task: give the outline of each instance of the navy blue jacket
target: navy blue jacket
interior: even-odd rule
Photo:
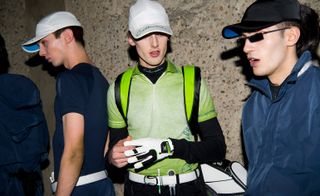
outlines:
[[[0,76],[0,156],[0,195],[23,195],[23,180],[30,184],[33,179],[36,181],[34,185],[39,187],[34,187],[35,195],[41,195],[42,190],[41,173],[41,164],[43,164],[47,161],[49,146],[49,135],[45,118],[43,112],[39,92],[34,83],[29,79],[20,75],[4,74]],[[30,177],[31,179],[24,179]]]
[[[320,68],[311,65],[311,57],[310,52],[306,51],[299,59],[292,72],[282,84],[277,98],[273,101],[271,97],[270,85],[267,79],[253,79],[249,85],[253,88],[253,92],[245,104],[243,111],[243,123],[242,121],[245,148],[249,163],[247,183],[248,187],[246,195],[257,195],[261,196],[268,195],[290,196],[299,195],[320,195]]]

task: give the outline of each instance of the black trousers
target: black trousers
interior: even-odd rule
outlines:
[[[170,188],[169,186],[164,186],[150,185],[138,183],[129,180],[127,175],[125,180],[124,191],[124,196],[207,196],[207,193],[204,187],[205,185],[201,177],[197,178],[196,180],[181,184],[177,184],[174,188]]]

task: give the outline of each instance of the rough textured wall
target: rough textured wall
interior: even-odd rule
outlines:
[[[174,34],[171,39],[172,52],[167,56],[179,65],[194,64],[202,67],[202,75],[207,81],[219,115],[218,117],[225,135],[228,149],[227,158],[234,160],[243,161],[243,155],[240,132],[241,109],[245,99],[251,91],[245,85],[249,68],[239,62],[239,57],[233,56],[234,41],[222,39],[220,32],[225,25],[240,21],[243,11],[254,0],[174,0],[159,0],[167,9]],[[127,52],[128,46],[126,39],[127,30],[128,10],[134,0],[88,0],[84,1],[72,0],[47,1],[39,0],[0,0],[0,31],[6,40],[10,60],[12,65],[10,72],[24,74],[34,80],[40,89],[46,115],[52,136],[54,128],[53,99],[55,94],[54,79],[47,65],[40,65],[32,67],[23,64],[33,56],[28,55],[21,50],[19,45],[27,38],[33,35],[36,22],[43,16],[55,10],[61,10],[65,9],[74,13],[83,25],[85,29],[86,46],[93,60],[110,82],[129,65],[135,64],[130,59]],[[320,13],[320,0],[301,0],[315,9]],[[46,185],[47,195],[49,195],[48,186],[48,171],[52,169],[52,163],[45,173],[44,181]],[[121,188],[120,188],[117,193],[121,196]]]
[[[9,60],[11,64],[10,71],[14,73],[20,73],[26,75],[30,75],[30,70],[27,66],[23,66],[24,62],[23,63],[24,56],[18,44],[22,37],[25,31],[25,23],[24,16],[23,12],[25,8],[24,0],[17,0],[13,1],[7,0],[0,0],[0,32],[5,40],[7,49],[8,50]]]

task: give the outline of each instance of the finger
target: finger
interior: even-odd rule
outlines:
[[[150,139],[148,138],[141,138],[143,139],[139,139],[127,141],[124,142],[125,147],[126,146],[140,146],[145,145],[149,143],[150,143]]]
[[[136,156],[131,156],[133,157],[128,158],[128,163],[134,163],[138,161],[140,161],[148,157],[149,155],[150,157],[150,153],[142,153],[144,154],[140,154]]]
[[[152,150],[147,153],[141,154],[137,156],[135,156],[136,160],[140,162],[144,162],[150,160],[150,162],[153,162],[157,160],[157,156],[154,150]]]
[[[120,168],[125,166],[128,164],[127,159],[127,158],[124,153],[124,151],[129,150],[130,150],[134,147],[126,147],[122,144],[126,141],[128,141],[132,139],[132,137],[131,136],[127,136],[127,137],[123,139],[118,141],[112,148],[108,154],[108,158],[110,163],[111,163],[117,167]]]
[[[112,154],[119,154],[124,155],[121,157],[125,157],[124,152],[127,151],[135,149],[135,147],[131,146],[126,147],[124,146],[114,146],[111,151]]]
[[[126,141],[131,141],[132,140],[132,136],[128,135],[130,136],[128,136],[123,140]]]
[[[138,160],[136,156],[132,156],[134,157],[131,157],[127,159],[128,163],[132,164],[133,163],[137,162]]]
[[[124,149],[123,151],[121,146],[121,149],[116,149],[113,151],[112,152],[111,157],[114,159],[125,159],[126,157],[124,153]]]
[[[132,137],[131,136],[127,136],[127,137],[118,141],[116,145],[124,146],[124,142],[132,140]]]
[[[108,154],[108,156],[109,162],[113,164],[114,165],[118,166],[120,164],[127,162],[127,158],[124,155],[124,153],[120,153],[113,150]]]
[[[134,168],[137,169],[139,169],[145,166],[147,162],[148,164],[149,162],[152,163],[153,162],[152,159],[153,159],[152,155],[148,155],[146,158],[141,161],[138,162],[134,164]]]
[[[124,158],[125,157],[124,153],[125,151],[134,149],[134,147],[132,146],[124,146],[123,143],[128,140],[124,139],[123,140],[119,140],[113,147],[111,150],[111,152],[112,156],[116,156],[122,158]]]
[[[155,151],[153,150],[150,151],[150,152],[143,156],[148,156],[146,158],[138,162],[134,165],[135,169],[138,169],[143,167],[147,167],[151,165],[156,161],[157,161],[157,156]],[[143,157],[141,156],[142,157],[138,157],[138,159],[140,159]]]
[[[135,148],[133,149],[127,150],[124,152],[125,156],[129,157],[131,156],[135,156],[141,154],[146,153],[150,150],[147,148],[142,146],[142,147]]]
[[[126,162],[127,160],[127,159],[122,151],[122,154],[120,151],[120,153],[115,151],[111,151],[111,153],[109,153],[108,160],[109,158],[109,162],[114,163],[122,162]]]
[[[141,142],[140,142],[136,140],[132,140],[130,141],[126,141],[124,142],[124,146],[141,146]]]
[[[112,162],[113,165],[119,168],[126,166],[128,164],[127,159],[117,159],[119,160],[114,160],[116,161]]]
[[[119,159],[113,159],[113,163],[118,164],[116,165],[121,164],[122,164],[127,162],[127,158],[121,158]]]
[[[135,149],[131,149],[133,150],[126,150],[124,153],[126,157],[128,157],[133,156],[138,154],[138,151]]]
[[[123,153],[127,150],[132,150],[132,147],[115,146],[114,146],[110,152],[109,151],[108,156],[109,162],[115,163],[117,159],[118,160],[121,160],[121,162],[127,162],[127,158],[125,154]]]
[[[148,153],[142,156],[137,156],[137,158],[142,161],[140,161],[135,164],[135,169],[138,169],[143,167],[147,167],[151,165],[156,161],[157,161],[157,156],[155,151],[154,150],[150,150]]]
[[[148,156],[150,155],[147,153],[142,153],[144,154],[140,154],[136,156],[132,156],[129,158],[128,159],[128,163],[134,163],[143,159],[147,157]]]

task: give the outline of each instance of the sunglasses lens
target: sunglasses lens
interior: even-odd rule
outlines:
[[[239,38],[239,40],[238,38],[236,42],[238,47],[240,47],[244,46],[246,39],[247,38]]]
[[[264,39],[263,34],[264,33],[258,33],[256,34],[255,34],[251,36],[248,37],[248,38],[250,42],[256,42],[260,41]]]
[[[263,34],[264,33],[258,33],[251,36],[245,37],[244,37],[237,39],[237,46],[244,46],[246,39],[248,39],[251,43],[260,41],[264,39]]]

